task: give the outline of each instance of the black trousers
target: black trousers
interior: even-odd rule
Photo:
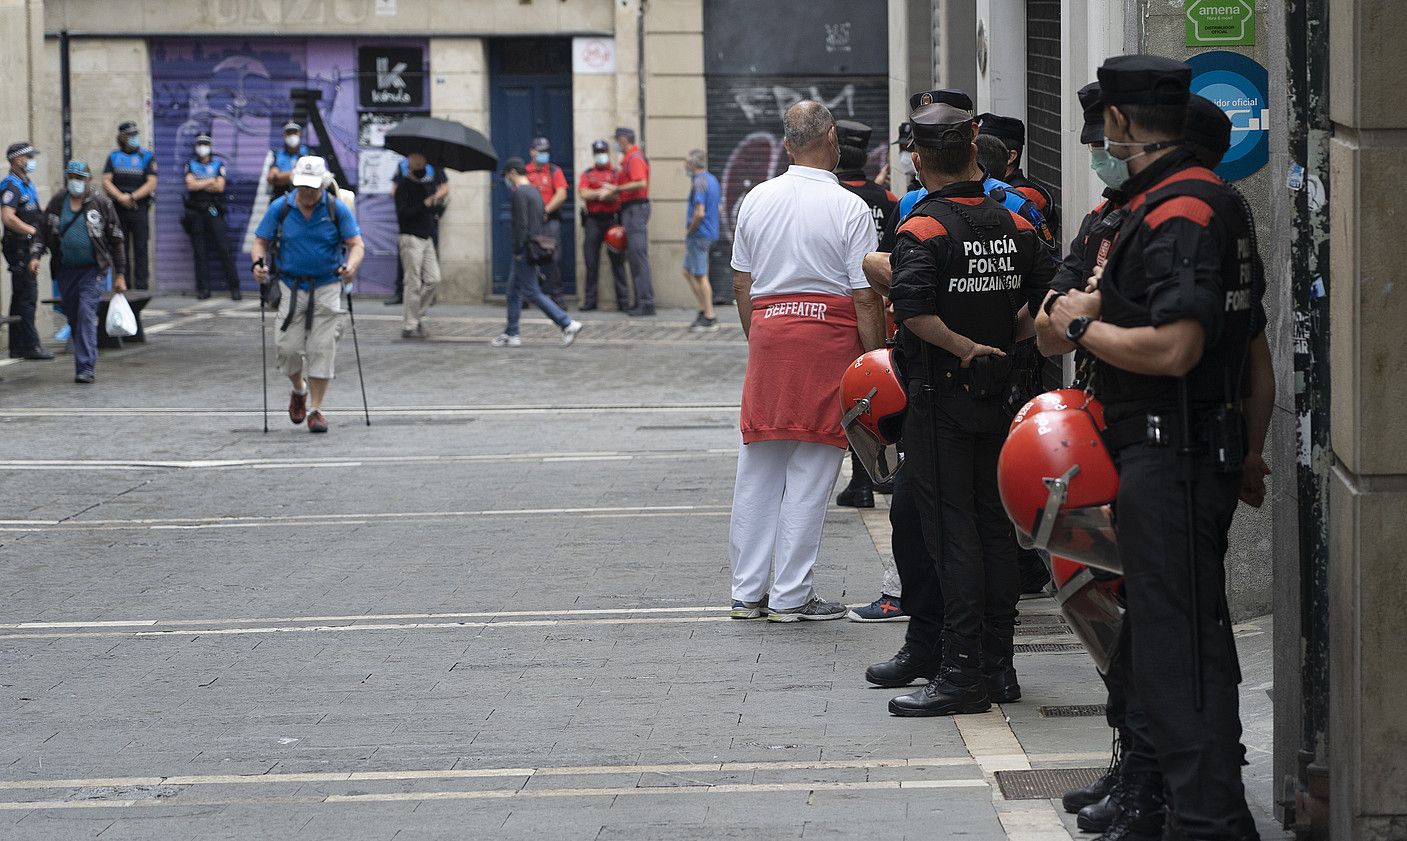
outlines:
[[[1154,749],[1170,798],[1170,808],[1186,838],[1198,841],[1255,837],[1255,826],[1246,803],[1240,772],[1243,755],[1237,689],[1241,676],[1226,600],[1224,563],[1228,532],[1237,502],[1240,474],[1217,473],[1206,458],[1198,459],[1193,477],[1194,553],[1197,576],[1197,614],[1193,617],[1182,465],[1175,447],[1153,447],[1140,443],[1124,448],[1117,455],[1121,483],[1116,506],[1118,542],[1128,603],[1120,659],[1125,670],[1126,722],[1134,736]],[[1199,639],[1202,707],[1195,708],[1192,633]]]
[[[614,217],[606,214],[589,214],[584,217],[583,233],[583,256],[585,264],[585,276],[582,306],[591,307],[598,305],[599,257],[603,245],[605,232],[615,223]],[[617,305],[621,308],[631,307],[630,292],[625,271],[626,255],[605,248],[610,263]]]
[[[127,276],[132,288],[144,290],[149,288],[149,206],[140,206],[131,209],[119,206],[116,208],[120,224],[126,240]]]
[[[210,292],[210,276],[209,259],[212,253],[220,262],[227,288],[231,291],[239,289],[239,280],[236,270],[223,215],[212,215],[207,211],[193,209],[187,212],[189,221],[197,291],[203,293]]]
[[[891,533],[891,548],[902,585],[904,610],[910,616],[904,643],[916,654],[927,657],[940,655],[944,616],[942,592],[937,565],[925,541],[922,519],[926,516],[920,510],[908,476],[914,468],[907,458],[894,480],[890,511]]]
[[[1019,589],[1014,531],[998,497],[996,462],[1011,420],[1001,400],[973,400],[959,389],[950,395],[925,392],[920,381],[910,383],[909,408],[903,431],[907,477],[920,517],[925,545],[936,560],[943,605],[943,644],[971,650],[981,645],[984,625],[989,634],[1008,638],[1013,634]],[[909,582],[904,580],[905,610],[909,611]]]
[[[8,267],[11,275],[12,289],[8,315],[20,318],[19,322],[9,325],[8,350],[11,355],[25,355],[42,348],[35,324],[37,301],[37,277],[28,271],[28,267],[24,262],[12,261]]]
[[[561,237],[562,224],[559,217],[554,216],[545,222],[542,229],[542,234],[553,238],[558,244],[552,262],[541,267],[541,289],[547,296],[560,305],[564,303],[560,263],[562,258]]]

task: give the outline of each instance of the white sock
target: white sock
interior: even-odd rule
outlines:
[[[302,396],[308,393],[306,382],[301,389],[294,389],[293,394]]]

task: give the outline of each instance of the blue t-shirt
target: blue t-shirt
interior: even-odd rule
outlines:
[[[64,232],[60,242],[60,261],[64,267],[71,268],[95,265],[93,246],[85,218],[74,218],[85,212],[81,207],[79,211],[72,211],[70,201],[63,201],[60,216],[60,230]]]
[[[719,217],[721,190],[719,182],[713,174],[703,170],[692,179],[687,208],[686,226],[692,223],[696,206],[702,205],[704,209],[703,220],[691,236],[717,241],[720,232]]]
[[[342,244],[344,240],[360,235],[359,227],[352,211],[342,202],[325,194],[308,219],[296,205],[296,194],[289,194],[272,202],[256,231],[256,237],[272,241],[279,229],[279,218],[283,216],[277,270],[284,283],[293,286],[296,278],[312,278],[314,285],[319,286],[338,281],[335,271],[343,263]],[[328,202],[336,202],[338,223],[333,225],[328,213]],[[283,213],[285,207],[289,208],[287,215]]]

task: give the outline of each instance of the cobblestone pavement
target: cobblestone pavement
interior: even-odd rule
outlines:
[[[503,318],[498,308],[437,307],[430,341],[400,341],[396,312],[359,300],[358,327],[373,425],[362,422],[351,343],[344,340],[329,405],[332,434],[314,437],[287,422],[283,379],[270,377],[270,433],[261,433],[257,307],[165,297],[148,309],[149,343],[102,355],[96,386],[74,386],[70,361],[0,365],[0,794],[0,839],[681,839],[823,837],[1069,839],[1074,823],[1050,799],[1006,799],[1017,770],[1097,768],[1107,760],[1108,732],[1092,710],[1052,710],[1102,701],[1098,677],[1047,599],[1024,602],[1018,662],[1027,699],[982,716],[935,720],[890,718],[887,692],[866,687],[862,669],[897,648],[903,626],[837,622],[782,625],[728,620],[726,539],[745,348],[737,327],[691,336],[683,311],[645,323],[595,316],[575,346],[563,349],[546,320],[529,318],[521,350],[489,349]],[[832,509],[816,581],[821,594],[859,604],[875,597],[888,527],[885,513]],[[1269,621],[1245,626],[1250,784],[1262,812],[1269,799]]]

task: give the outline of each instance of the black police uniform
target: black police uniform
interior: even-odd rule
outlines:
[[[992,173],[995,177],[1015,188],[1035,203],[1050,229],[1055,241],[1059,242],[1059,215],[1052,196],[1047,188],[1029,179],[1018,166],[1007,175]],[[1026,125],[1021,119],[986,113],[979,116],[980,132],[1000,138],[1007,147],[1018,151],[1018,162],[1026,144]]]
[[[997,356],[964,369],[954,355],[924,342],[906,328],[899,333],[910,403],[903,432],[907,486],[912,489],[931,557],[936,558],[939,587],[921,586],[913,593],[905,578],[905,609],[914,617],[939,613],[922,596],[940,588],[942,598],[942,672],[926,691],[949,692],[955,684],[967,693],[961,701],[927,714],[980,711],[990,705],[981,675],[984,663],[1009,667],[1017,596],[1014,535],[997,493],[996,462],[1012,416],[1001,394],[1010,370]],[[1014,345],[1018,312],[1024,304],[1034,309],[1043,299],[1056,266],[1048,250],[1041,245],[1032,226],[986,196],[979,181],[954,183],[926,197],[899,228],[891,296],[897,321],[936,313],[950,329],[979,343],[1009,349]],[[924,146],[922,126],[916,125],[917,142]],[[892,701],[891,711],[904,714]]]
[[[29,271],[30,247],[33,239],[5,227],[3,234],[3,255],[11,275],[12,288],[9,315],[21,319],[9,326],[8,351],[12,358],[35,357],[48,357],[42,348],[35,324],[37,301],[37,277]],[[20,220],[37,228],[42,220],[43,214],[33,180],[9,173],[0,182],[0,203],[13,209]]]
[[[1204,327],[1206,342],[1200,362],[1183,379],[1135,374],[1097,360],[1092,386],[1106,408],[1106,439],[1121,475],[1115,522],[1128,606],[1119,658],[1127,676],[1126,725],[1137,740],[1153,747],[1180,829],[1188,839],[1245,839],[1257,837],[1240,778],[1242,755],[1237,686],[1241,678],[1225,594],[1224,560],[1228,532],[1238,499],[1245,430],[1238,414],[1226,410],[1242,400],[1250,340],[1264,326],[1263,285],[1256,277],[1248,224],[1236,195],[1181,148],[1163,156],[1124,185],[1130,215],[1108,256],[1101,284],[1101,319],[1118,327],[1158,326],[1192,318]],[[1177,88],[1186,102],[1187,66],[1157,57],[1128,56],[1111,59],[1098,71],[1105,102],[1177,105]],[[1183,435],[1182,412],[1189,413],[1190,435]],[[1195,529],[1189,551],[1188,518]]]
[[[183,225],[191,240],[195,272],[197,295],[203,298],[210,295],[210,256],[214,255],[222,268],[226,285],[233,299],[240,298],[239,279],[230,247],[226,223],[227,210],[225,193],[213,193],[206,191],[187,191]],[[185,172],[201,179],[226,176],[225,162],[213,157],[206,162],[194,156],[185,164]]]
[[[134,203],[136,207],[128,208],[114,202],[130,255],[129,264],[133,289],[147,289],[149,284],[149,210],[153,199],[150,195]],[[140,147],[131,153],[123,149],[115,149],[109,155],[103,172],[112,174],[113,185],[121,192],[132,193],[144,185],[148,177],[157,175],[157,164],[152,150]]]

